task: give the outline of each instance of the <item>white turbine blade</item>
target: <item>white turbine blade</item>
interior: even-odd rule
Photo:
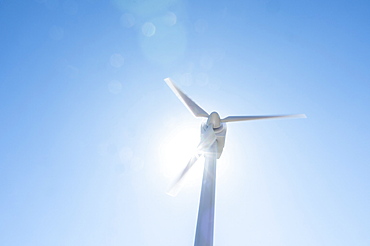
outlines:
[[[193,101],[184,93],[176,86],[170,78],[165,78],[167,79],[164,79],[167,84],[176,95],[183,103],[192,113],[195,117],[207,117],[209,116],[207,112],[205,111]]]
[[[273,119],[292,118],[307,118],[305,114],[293,114],[291,115],[275,115],[257,116],[229,116],[221,120],[223,122],[230,122],[243,121],[254,120]]]
[[[176,196],[182,187],[184,179],[186,175],[190,169],[199,158],[201,155],[197,153],[190,159],[187,165],[183,171],[180,174],[173,182],[170,187],[167,193],[167,194],[172,196]]]
[[[211,124],[207,129],[202,136],[202,139],[200,143],[197,148],[198,152],[190,159],[187,165],[177,178],[175,179],[170,187],[169,191],[166,193],[172,196],[176,196],[182,187],[184,178],[190,169],[203,153],[205,151],[216,141],[216,136],[212,126]]]

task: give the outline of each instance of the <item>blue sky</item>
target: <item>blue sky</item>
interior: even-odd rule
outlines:
[[[307,113],[308,119],[229,123],[225,150],[219,164],[216,196],[215,245],[361,245],[369,245],[370,215],[369,125],[370,85],[370,6],[368,1],[303,1],[275,0],[249,1],[113,0],[109,1],[87,0],[1,0],[0,5],[0,114],[0,245],[189,245],[193,244],[200,187],[201,161],[196,167],[191,178],[176,198],[165,195],[174,174],[182,169],[199,139],[200,119],[193,118],[162,80],[169,76],[193,99],[208,112],[217,110],[221,116],[296,113]]]

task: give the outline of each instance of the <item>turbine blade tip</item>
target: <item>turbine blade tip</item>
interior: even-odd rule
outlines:
[[[170,190],[166,192],[166,194],[172,197],[176,197],[178,193],[179,192],[172,191],[174,190]]]
[[[168,77],[163,80],[169,85],[173,85],[173,83],[171,79],[171,78]]]

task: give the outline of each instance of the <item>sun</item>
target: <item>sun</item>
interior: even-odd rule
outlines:
[[[199,127],[192,126],[184,124],[176,127],[164,138],[160,147],[159,152],[161,164],[161,171],[166,178],[168,178],[169,182],[175,179],[185,167],[192,156],[196,153],[197,149],[200,139],[200,131]],[[199,183],[202,178],[202,174],[204,163],[204,158],[201,156],[191,169],[187,175],[184,182],[184,186],[191,186]]]

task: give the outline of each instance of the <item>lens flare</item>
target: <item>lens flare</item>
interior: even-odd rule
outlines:
[[[199,129],[196,127],[191,127],[188,125],[183,125],[178,127],[173,131],[164,139],[163,143],[160,147],[159,152],[160,158],[162,165],[161,169],[164,176],[168,178],[170,182],[184,169],[190,159],[196,152],[196,148],[199,143],[200,139],[199,134]],[[189,172],[184,183],[185,186],[190,185],[199,184],[202,177],[204,158],[200,158],[194,165]]]
[[[142,32],[145,36],[150,37],[154,35],[156,31],[156,28],[154,24],[150,22],[146,22],[142,27]]]

